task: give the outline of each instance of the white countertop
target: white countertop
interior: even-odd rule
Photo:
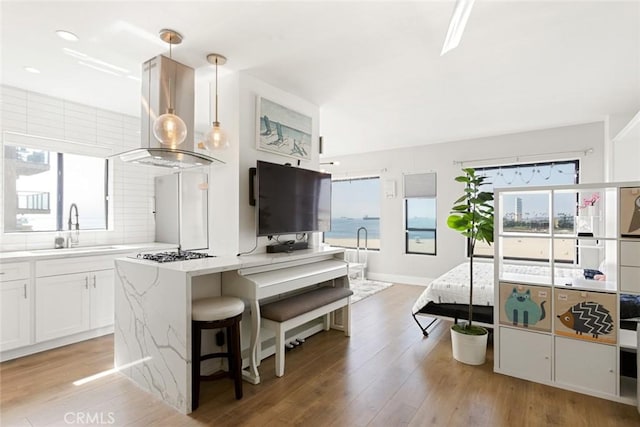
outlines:
[[[144,251],[156,251],[172,249],[176,248],[176,245],[164,243],[149,242],[147,243],[123,244],[91,246],[56,249],[38,249],[23,251],[0,252],[0,263],[62,258],[88,256],[122,254]]]
[[[162,269],[183,272],[192,276],[197,276],[226,271],[287,262],[303,260],[307,258],[313,258],[324,255],[334,255],[344,252],[343,248],[324,246],[319,248],[300,250],[289,253],[262,253],[253,255],[233,256],[219,256],[182,261],[162,263],[129,257],[118,258],[118,261],[124,261],[137,264],[156,267]]]

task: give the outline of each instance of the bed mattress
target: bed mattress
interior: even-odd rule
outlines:
[[[420,296],[414,304],[412,312],[416,314],[430,302],[441,304],[445,303],[452,304],[469,304],[469,261],[455,267],[433,281]],[[494,300],[494,266],[492,262],[474,260],[474,272],[473,305],[493,306]],[[550,266],[522,264],[503,264],[503,276],[523,279],[535,277],[551,277]],[[565,278],[569,281],[584,280],[582,269],[564,268],[556,267],[554,273],[556,279]]]

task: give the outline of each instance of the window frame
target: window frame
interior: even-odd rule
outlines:
[[[414,255],[418,255],[437,256],[437,197],[412,197],[404,198],[404,222],[405,244],[405,254]],[[409,200],[413,199],[432,199],[435,201],[436,213],[436,228],[422,228],[410,227],[408,226],[409,218],[409,211],[408,206]],[[409,231],[422,231],[433,232],[434,236],[434,248],[433,253],[429,252],[414,252],[409,250]]]
[[[574,177],[574,184],[579,184],[580,180],[580,159],[574,159],[572,160],[545,161],[539,162],[514,164],[491,166],[473,167],[477,174],[487,169],[498,170],[504,170],[515,169],[523,167],[550,166],[556,165],[573,164],[575,172]],[[550,259],[534,258],[507,256],[504,256],[503,259],[517,261],[550,262]],[[560,263],[571,264],[575,262],[579,262],[579,249],[576,247],[575,259],[571,261],[567,260],[554,260],[555,263]],[[474,258],[495,259],[494,255],[490,255],[474,254]],[[470,244],[469,238],[467,239],[466,252],[466,257],[469,258]],[[492,183],[491,192],[495,188]],[[524,185],[520,185],[520,187],[528,185],[525,183]],[[509,188],[507,187],[498,187],[501,188]],[[576,203],[579,201],[576,198]]]
[[[377,180],[382,186],[382,180],[381,176],[377,175],[373,175],[369,176],[349,177],[341,177],[336,179],[332,179],[332,185],[336,182],[349,182],[354,181]],[[347,249],[358,249],[357,244],[354,246],[344,246],[335,244],[328,242],[332,246]],[[367,247],[366,250],[379,252],[382,248],[373,248]],[[327,232],[322,232],[322,242],[326,244],[326,236]],[[379,195],[381,204],[382,198],[381,193]],[[335,205],[332,200],[332,211]],[[381,238],[379,235],[378,239],[380,242]],[[356,241],[357,239],[357,230],[356,232]],[[332,189],[332,195],[333,193],[333,187]],[[360,249],[364,249],[362,246]],[[367,234],[365,232],[365,237]],[[381,219],[378,220],[381,221]]]
[[[18,233],[54,233],[62,231],[66,231],[63,205],[65,193],[64,175],[64,159],[65,155],[82,156],[89,158],[102,159],[104,163],[103,185],[104,191],[104,223],[102,227],[98,228],[85,228],[80,231],[109,231],[109,226],[110,192],[109,194],[110,164],[109,159],[101,156],[88,155],[84,153],[75,153],[41,147],[32,146],[31,144],[22,145],[18,143],[9,143],[7,144],[2,144],[3,153],[2,162],[8,161],[4,152],[6,146],[10,146],[15,148],[24,147],[33,150],[45,152],[51,157],[55,156],[57,160],[55,174],[56,178],[55,195],[56,202],[55,217],[53,221],[55,226],[50,229],[44,230],[21,230],[17,229],[7,230],[5,226],[6,224],[6,217],[2,228],[3,234]],[[2,194],[6,194],[5,188]],[[6,185],[6,181],[2,185]]]

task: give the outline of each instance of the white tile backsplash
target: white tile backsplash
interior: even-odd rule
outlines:
[[[0,86],[2,117],[1,130],[20,132],[43,137],[64,139],[71,142],[66,147],[74,147],[73,143],[91,144],[77,147],[79,153],[103,156],[106,148],[113,154],[140,147],[140,118],[129,116],[7,86]],[[152,242],[156,236],[153,213],[153,196],[154,176],[170,174],[169,170],[122,163],[118,158],[112,158],[112,177],[110,221],[112,228],[104,231],[90,230],[80,230],[80,246]],[[1,234],[0,251],[22,250],[53,247],[55,232]],[[4,201],[0,196],[0,202],[4,207]]]

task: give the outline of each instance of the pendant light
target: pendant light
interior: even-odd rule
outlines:
[[[172,87],[172,79],[169,77],[169,100],[167,112],[156,118],[153,124],[153,134],[158,141],[163,144],[174,148],[181,144],[186,139],[187,133],[187,128],[185,122],[178,116],[174,112],[172,101],[174,97],[173,91],[175,91],[175,74],[174,77],[174,82]],[[160,31],[160,38],[169,44],[170,52],[169,58],[172,59],[172,45],[182,43],[182,36],[174,30],[164,29]]]
[[[226,132],[222,129],[218,120],[218,65],[224,65],[226,62],[226,57],[215,53],[207,55],[208,62],[215,65],[215,119],[205,137],[204,143],[207,149],[211,151],[228,148],[230,144]]]

